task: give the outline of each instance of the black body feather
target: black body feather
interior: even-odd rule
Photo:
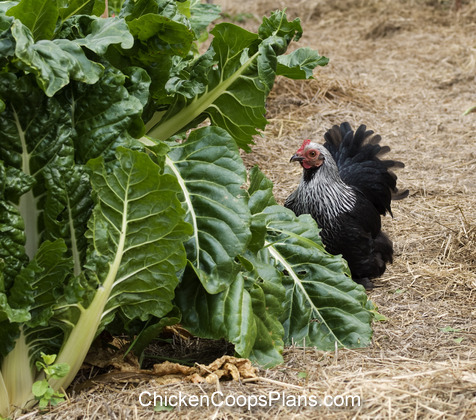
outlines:
[[[381,137],[366,129],[366,125],[361,125],[354,133],[348,123],[333,127],[324,135],[325,141],[323,146],[307,141],[291,160],[299,160],[303,168],[303,176],[298,187],[286,200],[285,205],[298,215],[306,213],[311,214],[321,229],[321,237],[329,253],[342,255],[347,260],[354,280],[369,288],[373,287],[370,279],[383,275],[387,263],[392,263],[393,249],[392,241],[381,231],[381,215],[391,214],[391,200],[405,198],[408,194],[408,190],[401,192],[396,187],[397,176],[389,169],[404,166],[401,162],[381,159],[382,155],[390,150],[387,146],[380,146]],[[320,156],[315,166],[307,165],[305,154],[308,148]]]

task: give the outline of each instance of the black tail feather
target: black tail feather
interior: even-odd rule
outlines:
[[[402,162],[394,160],[381,160],[382,156],[390,151],[390,146],[380,146],[381,136],[371,130],[367,130],[365,125],[360,125],[354,133],[349,123],[345,122],[339,126],[335,125],[324,134],[325,141],[324,145],[329,151],[336,162],[342,180],[360,190],[374,205],[380,214],[391,213],[391,200],[406,198],[409,190],[399,191],[397,187],[397,176],[389,169],[405,167]]]

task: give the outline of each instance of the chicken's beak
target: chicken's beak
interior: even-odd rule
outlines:
[[[291,157],[290,162],[298,161],[301,162],[304,160],[304,157],[301,155],[295,154]]]

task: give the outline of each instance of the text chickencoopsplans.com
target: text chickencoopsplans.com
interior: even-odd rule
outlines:
[[[172,394],[144,391],[139,394],[139,402],[142,407],[154,406],[162,406],[186,408],[191,407],[246,407],[249,411],[254,407],[268,407],[278,404],[287,407],[361,407],[361,400],[360,396],[334,396],[326,395],[322,397],[313,394],[307,395],[300,395],[286,394],[285,392],[271,391],[266,394],[256,395],[232,394],[225,394],[221,391],[217,391],[210,395],[206,394],[198,395],[190,395],[180,392]]]

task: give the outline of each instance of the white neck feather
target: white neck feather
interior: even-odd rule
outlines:
[[[301,180],[298,190],[298,196],[297,200],[305,206],[304,213],[309,213],[318,219],[318,223],[323,227],[328,223],[332,222],[339,214],[352,210],[357,200],[356,193],[351,186],[344,183],[340,177],[337,166],[331,155],[325,150],[325,161],[320,168],[315,171],[314,175],[310,180],[306,181],[304,176]]]

